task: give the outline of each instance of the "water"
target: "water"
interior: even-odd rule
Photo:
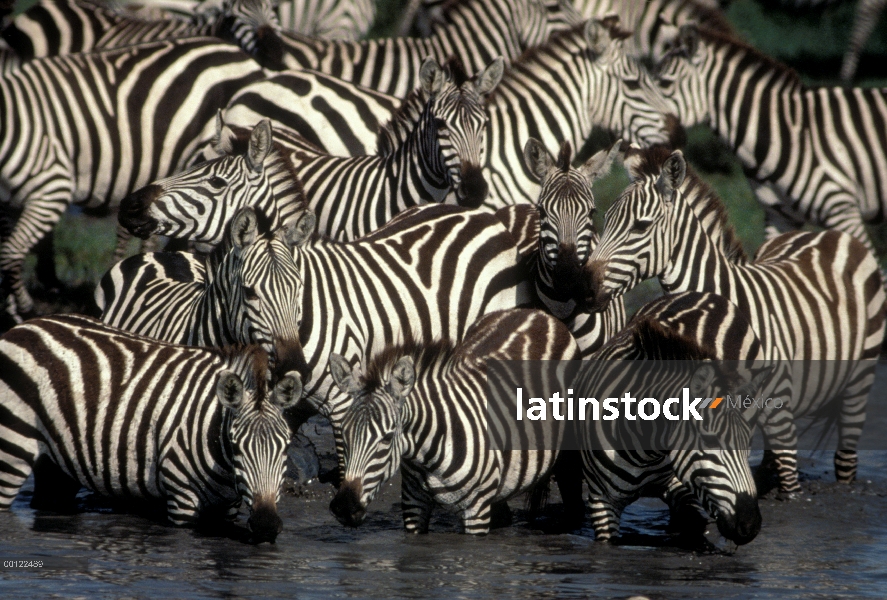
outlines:
[[[378,598],[485,598],[490,597],[627,598],[638,593],[652,599],[697,598],[784,598],[887,597],[887,418],[874,409],[862,445],[874,449],[861,452],[859,481],[851,487],[835,484],[831,464],[831,442],[824,453],[806,453],[801,465],[805,495],[797,501],[783,502],[769,496],[761,501],[764,525],[757,539],[730,555],[690,551],[679,546],[665,531],[667,512],[660,500],[644,500],[630,507],[623,520],[624,545],[595,544],[590,528],[570,535],[547,535],[526,522],[521,499],[512,503],[517,523],[479,539],[457,534],[457,521],[446,513],[434,517],[429,536],[406,536],[401,529],[398,481],[388,484],[372,506],[366,523],[358,529],[345,529],[327,511],[333,492],[331,486],[314,483],[303,487],[301,497],[283,496],[280,508],[285,527],[276,544],[255,546],[198,531],[174,528],[142,516],[118,512],[86,494],[81,495],[84,512],[70,516],[31,511],[29,493],[23,491],[9,512],[0,514],[0,559],[44,560],[55,569],[0,569],[0,595],[54,598]],[[887,365],[882,365],[871,408],[877,409],[887,383]]]

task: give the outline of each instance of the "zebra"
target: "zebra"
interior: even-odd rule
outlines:
[[[707,120],[718,135],[735,151],[767,215],[768,238],[807,222],[847,232],[862,241],[872,252],[874,247],[865,227],[865,222],[883,222],[887,213],[887,142],[881,133],[887,122],[887,96],[883,89],[806,87],[795,73],[736,39],[688,25],[681,28],[676,46],[657,68],[658,92],[664,95],[672,111],[687,127]]]
[[[466,206],[478,206],[486,194],[486,183],[479,168],[484,156],[483,131],[486,120],[481,98],[492,90],[502,73],[502,61],[495,61],[470,81],[453,66],[449,71],[457,74],[448,79],[433,58],[425,62],[422,86],[407,99],[400,110],[379,133],[379,152],[377,156],[335,157],[318,152],[307,145],[280,133],[281,146],[274,149],[269,160],[289,162],[300,180],[306,200],[318,217],[318,227],[321,232],[343,241],[357,239],[378,228],[404,209],[420,202],[442,202],[450,198]],[[211,243],[231,208],[222,202],[257,203],[263,188],[252,187],[257,196],[229,188],[220,199],[210,182],[221,175],[227,181],[243,180],[243,176],[225,176],[238,170],[249,176],[249,164],[226,152],[224,156],[135,192],[121,203],[120,222],[127,229],[143,237],[153,233]],[[300,145],[288,150],[289,140]]]
[[[538,141],[531,138],[525,148],[525,160],[543,184],[536,205],[510,205],[497,210],[495,214],[511,233],[517,246],[524,274],[522,278],[533,286],[533,306],[545,310],[563,321],[576,340],[584,359],[625,326],[624,302],[618,301],[612,303],[605,314],[594,314],[583,305],[586,295],[576,285],[582,281],[581,271],[591,246],[598,241],[591,217],[595,207],[591,183],[608,171],[610,165],[622,148],[621,141],[608,150],[601,150],[577,170],[570,167],[572,154],[568,141],[564,144],[556,162]],[[572,212],[575,220],[560,219],[559,215]],[[563,245],[556,242],[560,231],[566,233]],[[583,239],[584,249],[577,249],[577,238]]]
[[[65,315],[35,319],[13,328],[0,339],[0,427],[5,442],[0,453],[0,509],[8,509],[31,471],[35,473],[34,507],[56,510],[70,504],[82,485],[103,496],[165,504],[167,516],[174,525],[192,525],[198,518],[216,515],[234,517],[242,500],[250,509],[248,523],[255,541],[274,541],[283,526],[276,508],[285,469],[286,449],[290,433],[281,411],[297,402],[302,390],[301,374],[295,370],[273,379],[263,350],[253,347],[219,350],[166,344],[112,328],[86,316]]]
[[[0,195],[4,210],[21,212],[16,223],[0,245],[0,271],[7,312],[17,319],[31,311],[34,305],[20,277],[25,256],[54,226],[70,202],[91,210],[114,208],[122,197],[155,179],[184,168],[183,161],[202,138],[210,138],[215,110],[238,89],[263,77],[261,68],[237,47],[209,38],[191,38],[150,43],[99,52],[34,59],[0,80],[0,110],[7,125],[0,133]]]
[[[874,31],[887,4],[887,0],[858,0],[854,16],[850,39],[842,61],[840,76],[845,83],[851,82],[855,77],[861,52],[869,38]]]
[[[567,28],[574,23],[572,16],[549,10],[538,0],[468,0],[454,7],[451,18],[452,24],[440,29],[431,38],[390,38],[357,42],[316,39],[276,30],[274,23],[257,20],[254,24],[257,60],[269,69],[314,69],[371,89],[402,98],[417,85],[423,59],[430,56],[441,62],[456,54],[469,72],[474,72],[481,69],[499,56],[508,61],[518,56],[526,49],[544,42],[552,32]]]
[[[197,13],[188,21],[170,17],[156,20],[141,18],[89,0],[41,0],[13,20],[0,35],[22,60],[115,48],[167,39],[204,36],[216,36],[238,44],[251,53],[255,46],[254,31],[250,25],[255,19],[256,0],[228,0],[204,13]]]
[[[588,271],[591,309],[599,310],[644,279],[656,276],[666,293],[694,290],[720,294],[736,304],[748,319],[765,348],[765,359],[797,361],[832,361],[841,368],[822,374],[822,380],[815,382],[796,372],[805,365],[794,365],[790,402],[780,409],[771,409],[762,417],[765,446],[773,451],[783,494],[799,493],[796,462],[797,434],[793,419],[829,406],[840,411],[838,448],[835,455],[836,478],[843,483],[854,480],[857,461],[856,449],[865,415],[865,404],[874,379],[874,366],[884,338],[885,293],[876,259],[856,238],[839,231],[786,233],[763,244],[753,261],[748,260],[727,221],[722,201],[688,168],[681,152],[655,147],[629,153],[626,162],[632,182],[606,213],[604,236],[589,258]]]
[[[270,234],[252,207],[246,207],[239,210],[230,221],[225,238],[207,257],[205,265],[186,252],[161,252],[138,254],[116,264],[102,278],[95,292],[95,302],[101,312],[100,320],[110,326],[171,343],[218,347],[236,344],[257,344],[269,354],[276,369],[281,365],[298,365],[302,354],[299,341],[301,278],[293,258],[292,249],[305,244],[314,230],[315,216],[307,209],[285,225]]]
[[[678,27],[686,23],[696,23],[711,29],[729,33],[733,30],[717,0],[574,0],[575,9],[583,19],[617,17],[621,27],[633,32],[626,44],[626,51],[632,56],[654,64],[663,58],[669,49]]]
[[[342,422],[344,478],[329,508],[341,523],[352,526],[362,523],[369,504],[386,481],[402,466],[402,499],[404,527],[410,533],[426,533],[434,504],[458,511],[465,533],[476,535],[489,532],[493,505],[530,489],[552,469],[566,428],[563,421],[536,421],[532,427],[520,428],[525,437],[512,436],[509,429],[498,429],[492,424],[507,417],[492,414],[487,401],[487,365],[490,360],[570,360],[578,357],[578,349],[570,333],[557,319],[539,311],[515,309],[487,314],[471,327],[460,344],[443,341],[415,346],[393,345],[368,360],[363,377],[339,354],[330,354],[330,371],[340,391],[347,396]]]
[[[626,418],[576,421],[581,448],[582,470],[589,492],[588,501],[596,539],[607,542],[618,535],[621,515],[625,507],[644,494],[662,497],[672,507],[672,520],[688,534],[701,533],[707,522],[705,511],[715,518],[719,534],[739,545],[752,541],[760,530],[761,516],[757,501],[757,492],[748,462],[754,415],[726,402],[719,410],[704,411],[704,421],[630,420]],[[741,312],[730,301],[714,294],[698,294],[688,297],[686,292],[675,297],[662,297],[640,310],[625,329],[594,353],[588,366],[580,371],[567,393],[602,396],[615,390],[632,391],[638,397],[668,398],[686,387],[692,397],[712,397],[735,393],[757,397],[773,368],[735,361],[722,362],[724,349],[712,343],[723,334],[715,325],[725,325],[760,349],[760,344]],[[626,361],[649,361],[627,367]],[[727,347],[742,342],[727,339]]]
[[[325,39],[358,40],[366,36],[375,20],[377,7],[375,0],[323,0],[319,1],[299,0],[281,0],[275,7],[282,29]]]
[[[573,148],[581,148],[595,125],[604,128],[632,141],[669,142],[674,134],[675,119],[664,114],[661,104],[652,92],[654,87],[647,73],[636,60],[626,55],[623,48],[626,33],[609,21],[590,20],[567,31],[553,34],[547,43],[526,54],[508,70],[487,102],[488,121],[486,146],[488,157],[484,173],[490,187],[485,207],[496,210],[510,204],[535,204],[540,189],[538,179],[523,160],[524,145],[528,137],[537,138],[546,147],[558,147],[564,141],[569,141]]]

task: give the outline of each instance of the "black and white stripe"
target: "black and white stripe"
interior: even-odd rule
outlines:
[[[419,203],[450,201],[477,207],[486,195],[486,185],[479,166],[484,162],[484,128],[487,122],[482,99],[497,83],[501,73],[501,61],[496,61],[477,75],[476,80],[466,80],[463,76],[444,73],[432,58],[425,62],[422,87],[405,100],[403,105],[379,134],[377,156],[337,157],[318,152],[303,140],[277,130],[276,135],[281,144],[273,146],[268,162],[288,161],[301,182],[305,198],[318,217],[320,232],[341,240],[357,239],[378,228],[404,209]],[[254,198],[239,190],[234,194],[222,187],[213,190],[212,182],[232,171],[241,170],[234,180],[250,179],[250,162],[226,153],[222,158],[207,162],[177,176],[158,182],[133,194],[121,204],[120,221],[128,229],[143,236],[154,232],[213,244],[226,216],[236,208],[222,203],[231,200],[237,205],[264,202],[267,188],[247,186]],[[280,197],[277,211],[288,211]]]
[[[786,233],[764,244],[753,261],[748,261],[727,222],[723,203],[696,175],[689,171],[681,153],[655,148],[634,153],[627,161],[633,182],[607,212],[604,235],[588,261],[592,275],[593,307],[600,309],[644,279],[657,276],[665,292],[704,291],[722,295],[738,306],[764,345],[766,360],[834,361],[841,369],[824,369],[820,380],[807,379],[795,370],[784,408],[769,411],[762,419],[766,446],[778,453],[781,491],[789,493],[799,490],[796,467],[797,431],[793,420],[827,405],[840,412],[836,475],[839,481],[850,481],[855,477],[857,444],[865,417],[865,404],[874,379],[873,367],[884,339],[884,293],[882,279],[875,257],[857,239],[840,231]]]
[[[365,376],[352,369],[348,360],[336,354],[330,355],[330,370],[340,390],[347,395],[341,427],[344,479],[329,508],[344,525],[361,524],[369,504],[387,480],[401,468],[404,525],[408,532],[426,533],[434,504],[458,511],[465,533],[484,534],[489,531],[493,505],[531,488],[551,470],[565,432],[564,421],[535,421],[532,427],[520,428],[521,439],[510,429],[493,427],[492,422],[505,423],[514,416],[495,415],[487,399],[487,365],[489,360],[571,360],[578,356],[574,339],[557,319],[538,311],[516,309],[488,314],[472,325],[461,344],[442,342],[414,347],[391,346],[369,360]]]
[[[803,85],[797,74],[743,43],[720,34],[688,26],[682,27],[678,45],[658,68],[660,90],[684,126],[707,122],[735,151],[767,212],[770,236],[794,228],[805,222],[850,233],[872,250],[873,246],[864,224],[884,221],[887,216],[887,97],[883,88],[811,88]]]
[[[688,534],[702,534],[709,514],[715,519],[721,535],[738,544],[748,543],[759,533],[761,522],[755,485],[748,463],[754,416],[726,403],[714,410],[704,411],[703,421],[632,420],[627,418],[576,421],[582,448],[583,474],[589,490],[589,503],[596,539],[608,541],[619,534],[620,517],[625,507],[641,496],[662,497],[672,508],[672,520]],[[759,358],[760,343],[742,312],[725,298],[714,294],[687,292],[658,299],[642,308],[625,329],[590,357],[592,361],[574,385],[577,394],[613,394],[615,390],[631,391],[638,397],[669,398],[677,395],[687,387],[693,397],[713,397],[741,393],[757,398],[773,370],[747,361]],[[625,361],[648,361],[647,365],[625,369]]]
[[[219,106],[241,87],[264,76],[260,68],[241,49],[210,38],[189,38],[92,53],[34,59],[0,80],[0,177],[0,197],[6,209],[22,213],[0,248],[0,266],[9,314],[27,313],[34,305],[20,278],[24,256],[52,228],[70,203],[93,209],[113,208],[127,193],[180,169],[200,140],[212,136],[213,118]]]
[[[99,494],[131,501],[147,501],[165,505],[169,519],[178,526],[192,523],[205,514],[234,515],[243,500],[251,510],[248,523],[257,541],[273,541],[283,526],[276,509],[285,467],[285,450],[291,434],[281,411],[298,400],[302,389],[300,374],[292,371],[273,383],[264,353],[256,348],[226,351],[170,345],[110,328],[90,318],[72,315],[35,319],[11,329],[0,340],[0,428],[4,442],[0,455],[0,508],[7,510],[32,470],[35,474],[34,506],[45,508],[65,508],[83,485]]]
[[[280,0],[275,7],[282,29],[325,39],[358,40],[366,36],[376,17],[376,0]]]
[[[314,229],[314,215],[306,211],[298,219],[271,233],[264,231],[253,208],[242,208],[230,221],[225,240],[208,256],[205,265],[186,252],[158,252],[135,255],[117,264],[105,274],[96,289],[95,298],[103,322],[111,326],[172,343],[219,347],[234,344],[257,344],[267,351],[275,365],[300,365],[301,351],[298,344],[300,317],[301,277],[292,256],[293,247],[304,244]]]

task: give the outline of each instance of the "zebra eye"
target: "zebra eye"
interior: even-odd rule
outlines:
[[[632,231],[640,233],[647,231],[652,225],[653,221],[649,219],[637,219],[632,227]]]
[[[259,299],[258,295],[253,287],[247,287],[243,287],[243,292],[244,298],[248,301],[255,301]]]
[[[381,444],[387,446],[391,444],[394,438],[395,433],[394,432],[390,432],[383,436],[381,440]]]
[[[635,91],[639,90],[641,86],[639,79],[623,79],[625,85],[628,90]]]
[[[227,186],[227,182],[219,176],[212,176],[208,181],[209,185],[217,189],[223,188]]]

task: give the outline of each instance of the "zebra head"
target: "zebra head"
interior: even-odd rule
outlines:
[[[585,36],[593,62],[592,87],[588,104],[591,122],[637,144],[673,143],[677,134],[677,119],[667,111],[668,106],[653,78],[636,58],[629,56],[624,47],[624,41],[632,34],[618,28],[618,17],[608,17],[602,20],[589,20],[586,25]]]
[[[653,69],[657,86],[666,105],[666,111],[677,116],[683,126],[687,127],[708,121],[711,115],[709,96],[704,84],[703,70],[707,68],[705,63],[709,59],[705,44],[701,41],[699,31],[695,24],[685,24],[679,28],[677,35],[670,44],[670,48],[663,58]],[[646,140],[651,143],[657,143],[651,139]]]
[[[234,356],[230,369],[220,372],[216,384],[216,395],[224,408],[222,434],[222,444],[230,456],[237,494],[248,506],[250,513],[248,524],[255,542],[274,541],[282,529],[282,522],[277,513],[277,505],[286,467],[286,450],[291,433],[283,414],[284,410],[295,405],[301,396],[303,385],[301,375],[294,371],[285,373],[269,391],[270,373],[267,367],[267,355],[256,349],[241,357]]]
[[[402,357],[394,364],[386,378],[370,383],[363,381],[356,367],[353,371],[345,358],[336,354],[330,354],[330,367],[333,378],[341,391],[351,402],[342,419],[341,435],[344,469],[344,477],[338,492],[330,504],[330,510],[343,525],[360,526],[366,515],[367,507],[384,484],[399,469],[405,442],[402,432],[402,416],[406,398],[412,390],[416,379],[414,363],[409,356]]]
[[[634,180],[606,212],[604,233],[599,243],[590,256],[587,271],[590,293],[587,303],[592,310],[599,311],[605,310],[610,301],[635,287],[640,281],[665,274],[671,262],[671,253],[678,245],[675,204],[681,201],[680,187],[686,175],[686,161],[678,149],[660,164],[657,175],[640,176],[636,159],[638,153],[629,153],[626,159],[630,177]]]
[[[271,52],[269,46],[277,46],[279,42],[278,33],[281,27],[277,14],[271,1],[267,0],[224,0],[217,16],[215,26],[215,35],[239,46],[248,54],[255,57],[260,56],[264,58],[266,54],[277,58],[277,52]],[[282,67],[282,60],[278,58],[279,63],[268,58],[268,63],[262,66],[278,70]],[[260,48],[264,48],[264,52],[260,52]]]
[[[572,149],[569,141],[564,141],[556,161],[539,140],[530,137],[524,148],[524,160],[527,167],[542,183],[537,205],[540,222],[539,245],[541,263],[539,271],[541,297],[552,314],[561,319],[567,319],[587,295],[581,288],[582,279],[581,272],[597,239],[595,227],[592,219],[595,211],[595,202],[592,189],[593,182],[608,172],[614,159],[624,151],[622,140],[617,141],[610,149],[598,152],[583,165],[575,169],[571,167]]]
[[[761,516],[757,500],[757,492],[748,461],[754,418],[747,418],[740,409],[722,401],[716,408],[704,411],[704,421],[677,421],[669,457],[677,478],[691,490],[696,498],[715,520],[721,535],[739,545],[752,541],[760,531]],[[693,373],[689,388],[692,397],[712,398],[735,394],[754,397],[770,374],[772,369],[738,369],[734,362],[701,362]]]
[[[118,220],[125,229],[142,238],[155,234],[209,244],[219,244],[224,234],[225,225],[241,206],[254,206],[277,223],[281,216],[271,178],[288,163],[274,148],[270,121],[264,120],[256,125],[249,136],[247,146],[240,152],[234,153],[237,140],[234,132],[224,125],[220,113],[216,119],[217,133],[213,146],[219,157],[202,163],[181,173],[155,182],[134,192],[121,201]]]
[[[207,300],[211,310],[220,315],[226,315],[227,321],[223,326],[229,328],[231,336],[243,343],[258,344],[270,354],[278,371],[303,367],[304,359],[299,337],[302,296],[302,275],[293,257],[293,248],[303,245],[314,231],[316,218],[310,210],[303,211],[297,218],[270,234],[262,231],[256,211],[250,207],[244,207],[235,214],[228,228],[225,241],[208,257],[207,279],[208,289]]]

